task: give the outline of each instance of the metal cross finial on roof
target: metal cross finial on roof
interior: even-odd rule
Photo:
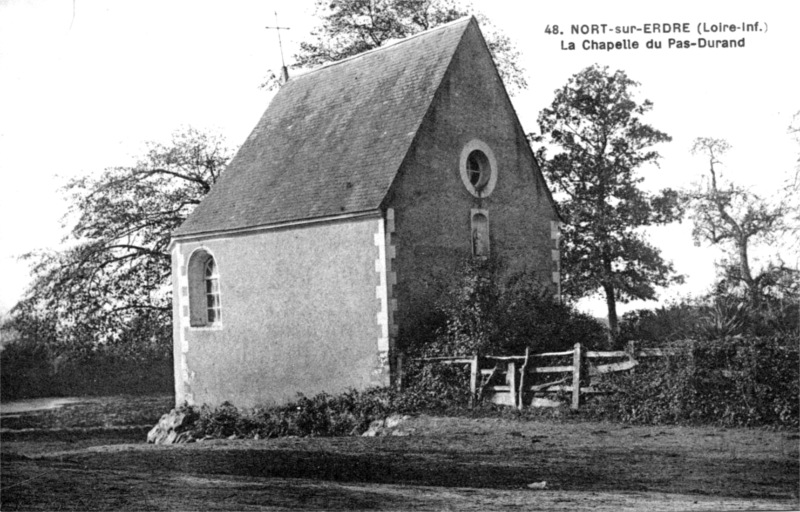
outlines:
[[[288,70],[285,64],[282,47],[282,43],[280,35],[280,30],[289,30],[289,27],[283,27],[279,26],[278,22],[277,11],[275,14],[276,26],[266,26],[265,29],[274,29],[278,32],[279,47],[281,56],[282,64],[282,76],[284,83],[288,80]]]

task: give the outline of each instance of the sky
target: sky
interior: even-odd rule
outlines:
[[[281,32],[286,64],[316,24],[313,0],[286,2],[263,0],[211,1],[197,0],[0,0],[0,171],[4,179],[0,192],[0,313],[14,306],[30,280],[27,263],[18,257],[32,251],[58,247],[68,230],[61,222],[69,206],[60,189],[69,178],[133,163],[147,141],[167,141],[173,132],[189,126],[222,134],[234,149],[242,143],[266,108],[273,94],[259,87],[270,69],[279,69],[281,58],[276,31],[264,28],[278,24],[291,29]],[[652,100],[654,107],[644,120],[673,137],[672,142],[659,145],[660,167],[642,168],[645,189],[689,188],[707,168],[704,161],[688,152],[695,137],[725,138],[732,146],[721,169],[724,176],[767,197],[775,197],[796,165],[800,146],[786,133],[794,114],[800,111],[800,32],[796,30],[797,8],[784,1],[737,2],[681,1],[651,3],[619,1],[523,2],[507,0],[474,0],[472,4],[515,42],[530,87],[511,98],[525,131],[537,131],[536,117],[572,75],[595,63],[624,71],[640,84],[636,98]],[[714,281],[715,263],[723,255],[718,248],[693,246],[689,221],[646,231],[649,238],[686,278],[686,284],[661,292],[660,301],[701,294]],[[678,48],[678,41],[698,42],[699,38],[744,41],[744,48]],[[610,42],[638,49],[584,50],[585,41]],[[757,265],[766,261],[780,248],[762,247],[753,252]],[[581,301],[581,309],[602,316],[603,300]],[[639,302],[621,306],[620,311],[657,305]],[[797,266],[798,255],[782,251],[783,259]],[[757,31],[742,32],[743,25],[758,23]],[[647,49],[650,40],[662,43],[661,49]],[[736,25],[737,32],[720,30]]]

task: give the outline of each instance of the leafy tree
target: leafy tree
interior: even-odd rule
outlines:
[[[392,40],[400,39],[468,15],[473,10],[470,5],[454,0],[316,0],[316,14],[322,23],[312,31],[310,40],[300,43],[300,52],[296,54],[294,68],[311,67],[340,60],[376,48]],[[476,14],[486,37],[488,46],[497,64],[502,79],[512,93],[527,88],[524,70],[517,64],[519,53],[509,37],[500,32],[483,14]],[[277,85],[277,75],[271,71],[264,87],[273,88]]]
[[[619,333],[616,303],[636,299],[655,299],[655,286],[664,286],[680,280],[670,263],[664,261],[656,248],[649,243],[641,232],[640,227],[672,222],[682,215],[677,192],[667,189],[653,196],[637,188],[643,178],[637,175],[637,169],[647,164],[656,164],[661,155],[650,148],[655,144],[672,140],[668,135],[642,122],[641,117],[653,107],[649,99],[639,103],[633,99],[634,88],[639,85],[621,71],[610,73],[607,68],[595,65],[587,68],[570,78],[565,86],[558,90],[552,105],[541,112],[538,120],[542,136],[533,138],[538,141],[546,139],[563,151],[548,159],[544,147],[538,151],[545,175],[560,199],[561,214],[564,219],[562,264],[563,290],[568,297],[578,298],[602,291],[605,295],[611,334],[614,338]]]
[[[774,205],[742,187],[723,181],[718,170],[722,157],[731,147],[725,140],[703,137],[695,139],[691,152],[705,156],[708,160],[708,172],[701,183],[685,194],[684,200],[690,211],[690,216],[694,223],[693,236],[696,244],[706,243],[723,247],[728,253],[733,263],[725,269],[725,282],[744,284],[754,300],[758,300],[761,280],[773,279],[773,271],[755,274],[751,268],[750,251],[752,245],[759,242],[774,243],[780,235],[789,229],[785,219],[787,208],[783,203]]]
[[[30,255],[34,279],[25,296],[14,308],[6,329],[15,331],[19,339],[47,345],[56,353],[84,354],[101,345],[114,346],[130,354],[168,351],[171,335],[170,236],[213,185],[226,165],[230,155],[220,138],[190,129],[182,133],[176,133],[169,145],[151,143],[142,159],[135,166],[106,168],[99,176],[71,179],[64,188],[73,202],[67,218],[76,222],[65,241],[67,249]]]

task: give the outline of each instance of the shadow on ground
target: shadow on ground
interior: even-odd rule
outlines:
[[[798,462],[796,433],[673,427],[626,427],[604,424],[556,424],[432,418],[412,436],[379,438],[290,438],[267,440],[225,440],[174,446],[129,444],[139,433],[116,433],[117,437],[98,438],[90,432],[19,433],[4,437],[1,474],[3,510],[24,509],[226,509],[243,510],[264,508],[401,510],[450,508],[500,499],[505,505],[524,504],[537,493],[526,490],[529,483],[547,481],[545,492],[557,497],[547,503],[565,510],[620,506],[652,508],[664,500],[681,500],[681,509],[761,508],[790,509],[798,507]],[[649,495],[648,502],[627,503],[630,495]]]

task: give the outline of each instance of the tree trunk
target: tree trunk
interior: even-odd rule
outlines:
[[[744,281],[748,288],[748,292],[753,303],[758,304],[758,292],[756,289],[755,280],[753,279],[749,265],[748,246],[748,239],[741,236],[737,242],[738,249],[740,276],[741,280]]]
[[[606,300],[608,311],[609,332],[610,341],[613,345],[615,344],[619,334],[619,328],[616,307],[615,291],[613,286],[608,284],[602,285],[606,295]]]

